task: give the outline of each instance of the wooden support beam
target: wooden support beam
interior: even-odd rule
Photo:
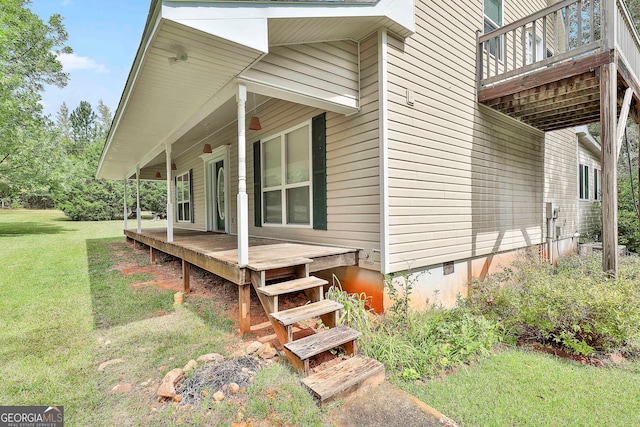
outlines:
[[[243,284],[238,286],[239,296],[239,320],[240,332],[242,336],[250,332],[251,319],[250,314],[250,298],[251,284]]]
[[[617,142],[616,138],[617,108],[616,102],[617,96],[617,64],[609,63],[601,66],[600,78],[601,82],[600,111],[602,158],[602,231],[603,253],[603,271],[607,272],[613,277],[617,277],[618,267],[618,254],[617,245],[618,237],[617,198]]]
[[[154,265],[155,263],[156,265],[156,251],[154,247],[152,246],[150,246],[150,264]]]
[[[182,271],[183,283],[184,293],[190,293],[190,266],[191,264],[187,261],[183,259],[182,262]]]
[[[621,150],[624,133],[633,95],[633,89],[627,87],[621,109],[620,115],[618,120],[616,134],[616,145],[617,143],[616,159],[618,158]]]

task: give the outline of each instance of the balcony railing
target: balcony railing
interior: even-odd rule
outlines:
[[[587,56],[617,48],[619,54],[634,74],[640,69],[640,39],[626,6],[622,0],[565,0],[487,34],[478,34],[477,57],[478,88],[482,89],[515,77],[521,76]]]

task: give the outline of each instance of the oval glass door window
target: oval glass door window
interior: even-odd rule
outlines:
[[[221,167],[218,171],[217,180],[217,193],[216,195],[217,199],[217,203],[218,215],[220,219],[225,220],[225,191],[224,172],[224,168]]]

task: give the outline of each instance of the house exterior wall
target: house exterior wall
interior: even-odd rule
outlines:
[[[596,200],[594,190],[595,190],[594,179],[594,170],[601,170],[601,164],[599,158],[578,142],[578,160],[576,164],[576,182],[579,182],[579,176],[577,170],[580,163],[588,166],[589,170],[588,178],[589,182],[589,200],[580,200],[577,188],[575,196],[578,201],[579,209],[579,232],[581,237],[592,240],[595,238],[594,233],[596,228],[601,229],[601,217],[602,213],[601,202]]]
[[[475,98],[476,55],[475,48],[475,31],[483,26],[482,2],[469,1],[454,4],[449,2],[416,1],[417,33],[403,43],[390,43],[388,51],[389,133],[389,272],[422,267],[444,262],[486,255],[542,242],[544,237],[543,209],[545,193],[545,134],[478,105]],[[547,2],[505,1],[503,22],[507,23],[545,7]],[[409,106],[406,101],[406,90],[415,92],[415,105]]]

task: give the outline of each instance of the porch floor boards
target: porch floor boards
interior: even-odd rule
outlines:
[[[129,238],[198,266],[239,285],[251,284],[250,274],[248,266],[239,267],[238,262],[237,236],[221,233],[174,229],[174,239],[172,243],[167,242],[165,228],[144,229],[140,234],[130,229],[123,232]],[[310,272],[343,266],[352,266],[358,264],[357,253],[356,249],[286,242],[272,239],[250,237],[249,242],[249,265],[268,263],[289,259],[309,258],[314,261],[310,264]]]

